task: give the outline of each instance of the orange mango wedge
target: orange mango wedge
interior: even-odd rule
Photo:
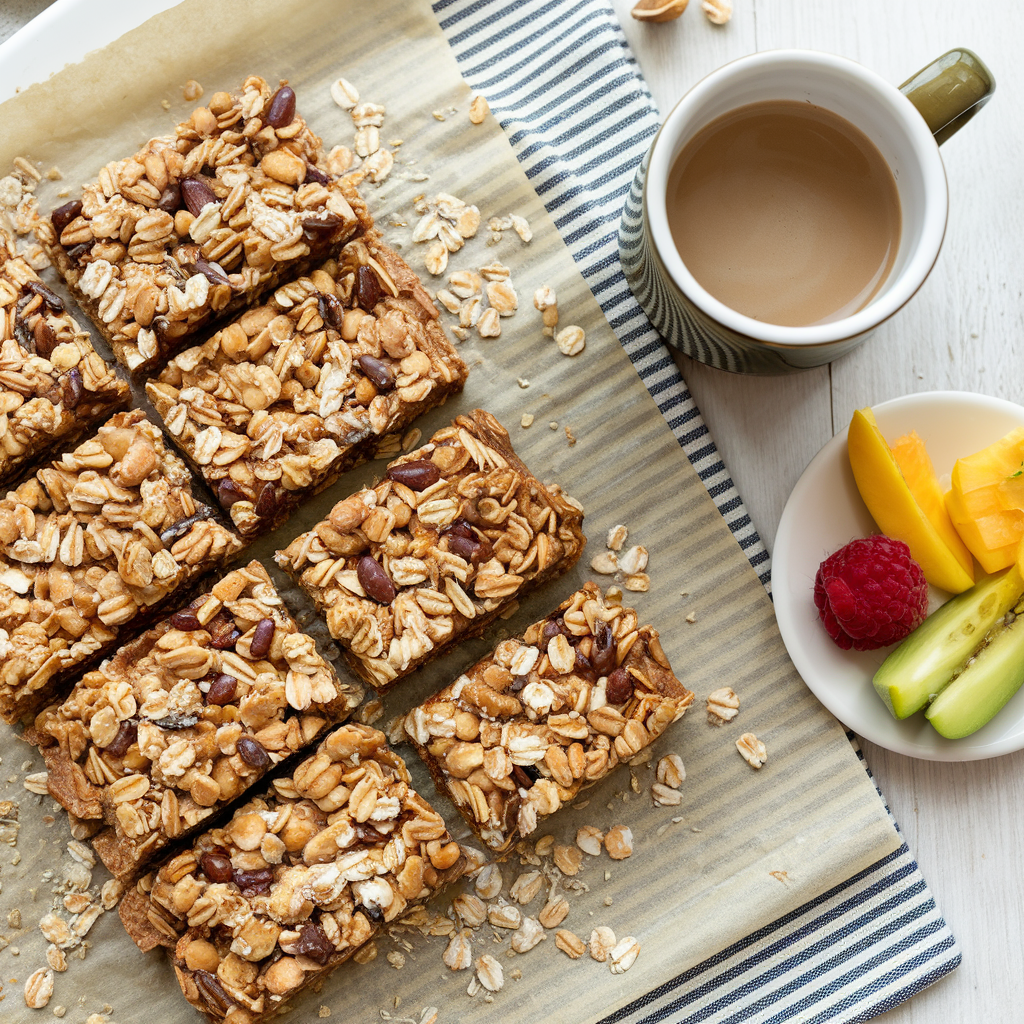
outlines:
[[[869,511],[883,533],[908,545],[912,556],[920,565],[928,582],[951,593],[962,593],[974,584],[973,564],[967,547],[955,540],[958,536],[947,512],[930,461],[924,464],[921,454],[927,459],[927,453],[913,441],[905,441],[902,448],[914,485],[921,497],[920,501],[904,476],[896,457],[881,432],[870,408],[855,411],[848,432],[848,453],[857,487]]]
[[[946,494],[945,503],[955,527],[972,553],[987,572],[996,572],[1014,563],[1024,535],[1024,427],[1019,427],[979,452],[956,461],[951,476],[951,490]]]

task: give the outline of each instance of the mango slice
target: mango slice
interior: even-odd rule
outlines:
[[[947,543],[915,497],[903,476],[892,450],[886,442],[870,408],[855,411],[848,432],[848,450],[851,466],[858,489],[869,511],[884,534],[907,543],[913,558],[920,564],[928,583],[952,593],[962,593],[973,585],[973,564],[968,557],[963,562]]]
[[[1013,563],[1024,534],[1024,427],[1019,427],[975,454],[958,460],[954,466],[951,477],[951,489],[946,498],[946,505],[955,526],[968,548],[988,572],[997,571]]]

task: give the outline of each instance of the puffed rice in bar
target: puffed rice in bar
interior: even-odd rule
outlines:
[[[554,487],[546,487],[536,479],[513,451],[507,432],[491,414],[477,409],[436,433],[426,445],[390,463],[382,481],[337,503],[324,521],[276,554],[278,564],[298,581],[325,615],[332,636],[344,646],[354,670],[382,694],[415,669],[465,637],[476,635],[526,592],[570,569],[585,545],[582,509]]]
[[[300,631],[261,563],[254,561],[230,572],[194,600],[127,645],[97,670],[87,673],[63,703],[40,712],[30,736],[41,748],[47,765],[49,791],[72,815],[104,825],[92,842],[105,865],[119,880],[129,880],[143,864],[200,826],[276,766],[316,740],[330,726],[346,719],[363,695],[358,684],[343,685],[307,635]]]
[[[143,950],[166,946],[186,999],[216,1024],[256,1024],[273,1016],[287,999],[321,980],[408,910],[427,901],[462,873],[465,861],[441,817],[411,786],[405,763],[388,747],[383,733],[352,722],[332,732],[290,777],[276,779],[267,792],[237,810],[228,824],[203,834],[192,846],[140,880],[121,902],[120,915],[130,935]]]
[[[161,432],[138,409],[114,414],[96,434],[0,499],[0,717],[11,723],[35,713],[61,693],[62,685],[115,647],[127,629],[140,630],[157,617],[174,593],[230,558],[243,547],[238,537],[219,522],[213,509],[195,500],[188,468],[165,446]]]
[[[58,444],[69,445],[87,429],[128,403],[129,387],[93,348],[89,336],[66,311],[63,300],[47,286],[23,257],[14,255],[16,247],[0,233],[0,484],[12,480],[23,467],[36,461]]]
[[[463,387],[468,371],[439,324],[439,313],[411,268],[372,231],[307,276],[277,289],[269,303],[247,312],[201,346],[181,352],[146,390],[174,439],[203,476],[244,537],[266,532],[283,523],[307,496],[327,487],[344,471],[370,458],[383,435],[403,431],[418,415],[438,405]]]
[[[63,279],[112,348],[119,361],[137,375],[149,371],[208,325],[224,320],[285,279],[301,274],[336,252],[347,241],[373,224],[352,183],[330,175],[322,143],[296,112],[294,91],[284,84],[275,91],[260,77],[250,76],[235,93],[217,92],[171,135],[150,140],[136,155],[106,164],[78,198],[62,205],[37,226],[38,239]]]
[[[429,770],[439,790],[451,799],[472,829],[489,849],[502,853],[537,830],[539,822],[648,746],[691,705],[693,694],[675,677],[653,626],[641,625],[634,609],[605,603],[599,589],[589,581],[547,618],[530,626],[521,638],[505,640],[457,680],[406,715],[404,729]]]

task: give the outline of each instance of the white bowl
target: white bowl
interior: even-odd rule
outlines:
[[[772,558],[773,599],[780,632],[799,674],[825,707],[856,734],[883,747],[908,756],[941,761],[976,760],[1024,749],[1024,687],[991,722],[970,736],[955,741],[942,738],[920,713],[902,721],[893,718],[873,688],[871,677],[893,647],[871,652],[843,651],[834,644],[820,623],[813,601],[813,583],[821,560],[853,539],[879,532],[859,495],[847,456],[847,433],[845,429],[825,445],[804,471],[788,500],[781,519]],[[941,483],[946,489],[955,459],[977,452],[1024,422],[1024,408],[1008,401],[965,392],[930,392],[907,396],[872,407],[883,436],[890,441],[914,429],[924,440]],[[931,587],[929,609],[933,611],[950,596]]]

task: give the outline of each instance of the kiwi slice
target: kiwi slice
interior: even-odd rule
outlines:
[[[924,716],[943,737],[957,739],[971,734],[991,720],[1024,683],[1024,598],[992,628],[959,673],[930,704]]]
[[[952,680],[964,674],[966,664],[980,649],[989,645],[989,632],[999,625],[1017,605],[1024,594],[1024,579],[1015,565],[1005,572],[983,580],[967,591],[951,599],[908,636],[884,661],[873,677],[874,687],[895,718],[905,719],[936,698]],[[1024,621],[1014,633],[1024,635]],[[1017,689],[1019,682],[1004,701]],[[986,655],[986,665],[992,661]]]

